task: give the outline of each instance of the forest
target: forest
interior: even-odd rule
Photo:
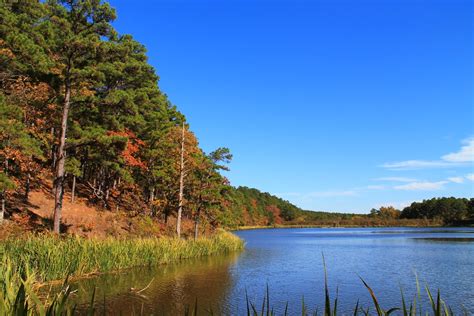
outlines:
[[[445,224],[452,224],[473,223],[474,217],[474,198],[469,199],[465,198],[458,198],[451,197],[447,198],[434,198],[420,202],[415,202],[403,209],[400,215],[400,218],[413,219],[436,219],[440,220]]]
[[[193,229],[196,237],[199,231],[219,227],[298,225],[390,225],[440,222],[447,224],[473,218],[473,201],[464,199],[436,199],[413,204],[401,212],[392,208],[373,209],[369,215],[306,211],[280,198],[246,187],[233,188],[222,172],[228,170],[232,158],[231,151],[224,146],[206,154],[201,148],[185,117],[158,86],[159,76],[148,62],[145,47],[130,35],[117,33],[112,24],[117,14],[106,2],[69,0],[65,1],[29,1],[3,2],[0,6],[0,195],[1,202],[0,223],[16,214],[32,217],[30,195],[34,191],[44,192],[54,200],[50,218],[44,219],[57,234],[68,229],[61,221],[66,197],[72,203],[81,198],[89,206],[133,218],[146,217],[168,228],[172,225],[177,235],[181,235],[181,221],[187,222],[186,229]]]
[[[35,1],[1,2],[0,11],[0,159],[2,166],[0,173],[1,221],[18,210],[19,200],[27,204],[31,190],[40,188],[49,182],[54,198],[52,225],[57,234],[62,229],[61,218],[65,191],[70,192],[72,202],[76,195],[81,195],[98,208],[113,211],[123,210],[131,216],[146,215],[167,222],[169,216],[191,218],[197,225],[201,218],[213,222],[223,199],[223,191],[230,188],[228,182],[219,172],[225,170],[232,157],[227,148],[219,148],[207,154],[201,148],[185,117],[158,87],[158,76],[148,62],[145,47],[128,35],[118,33],[111,24],[116,17],[115,11],[106,3],[99,1],[72,1]]]

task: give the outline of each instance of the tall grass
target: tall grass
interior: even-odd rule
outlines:
[[[441,299],[440,291],[437,292],[436,298],[433,297],[429,287],[425,288],[429,306],[429,310],[423,310],[423,304],[422,295],[417,279],[417,288],[418,290],[413,299],[408,305],[405,299],[403,291],[401,291],[401,299],[400,306],[393,306],[387,309],[383,308],[379,302],[374,292],[368,284],[361,278],[362,284],[366,287],[372,299],[372,306],[361,306],[358,299],[350,315],[360,316],[365,315],[389,316],[393,314],[407,316],[451,316],[458,315],[453,312],[452,308]],[[286,303],[283,314],[274,312],[275,307],[270,304],[270,293],[267,285],[267,287],[261,304],[256,304],[250,301],[246,293],[246,316],[269,316],[282,315],[287,316],[296,314],[288,312],[288,303]],[[301,305],[301,309],[299,315],[304,316],[314,315],[333,316],[350,314],[344,313],[341,314],[338,310],[339,299],[338,294],[332,303],[328,288],[327,279],[325,279],[324,307],[321,312],[317,309],[311,312],[306,305],[303,297]],[[459,315],[469,315],[467,311],[459,312]]]
[[[60,290],[54,293],[42,301],[38,297],[34,289],[34,274],[27,267],[21,276],[16,272],[15,266],[9,259],[4,256],[0,264],[0,315],[11,315],[20,316],[35,315],[42,316],[65,315],[73,315],[75,312],[75,304],[71,301],[70,296],[74,292],[68,284],[68,277],[64,280],[63,285]],[[94,308],[92,302],[88,310],[90,315],[94,315]],[[91,298],[94,299],[94,293]]]
[[[58,237],[50,235],[32,235],[22,239],[10,239],[0,243],[0,258],[5,257],[13,263],[15,271],[20,274],[24,274],[27,269],[34,274],[36,281],[42,282],[63,279],[68,275],[72,277],[118,270],[139,266],[148,266],[180,261],[186,259],[226,253],[243,249],[243,242],[233,234],[223,231],[210,238],[202,238],[195,240],[185,240],[173,238],[153,238],[119,239],[111,238],[99,240],[95,239],[86,239],[72,236],[64,237]]]
[[[23,238],[15,239],[8,239],[0,242],[0,316],[7,315],[71,315],[75,313],[75,307],[70,297],[73,292],[68,283],[69,276],[78,277],[93,273],[109,272],[133,267],[165,264],[182,260],[232,252],[243,249],[243,241],[231,233],[221,231],[212,237],[193,240],[185,240],[173,238],[97,239],[87,239],[71,236],[59,237],[52,235],[28,235]],[[35,291],[39,283],[53,280],[65,280],[60,291],[53,293],[40,301]],[[95,314],[93,306],[94,296],[93,294],[88,314]]]

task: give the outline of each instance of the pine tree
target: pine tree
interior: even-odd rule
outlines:
[[[0,175],[0,196],[1,202],[0,221],[2,223],[6,209],[6,196],[7,190],[15,188],[15,178],[18,179],[20,172],[33,156],[40,157],[42,154],[40,149],[39,142],[28,134],[26,129],[22,122],[22,111],[18,106],[7,103],[4,96],[0,94],[0,160],[1,164]]]
[[[46,6],[50,15],[42,30],[46,35],[45,44],[50,53],[49,57],[54,64],[49,73],[56,88],[58,104],[62,107],[56,157],[56,166],[54,176],[54,193],[55,197],[54,216],[54,232],[60,233],[60,226],[64,189],[66,154],[66,136],[68,125],[70,108],[76,96],[80,96],[80,92],[84,87],[88,87],[96,78],[96,69],[100,61],[101,46],[105,39],[114,37],[115,33],[110,24],[115,17],[115,13],[108,4],[103,4],[98,0],[70,0],[60,1],[56,0],[47,2]]]

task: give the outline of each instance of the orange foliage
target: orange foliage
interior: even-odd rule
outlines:
[[[280,216],[280,210],[277,206],[273,205],[268,205],[267,207],[266,205],[266,210],[271,213],[273,214],[274,222],[273,224],[281,224],[283,223],[283,219]]]
[[[5,41],[1,39],[0,40],[0,55],[2,55],[6,56],[11,59],[13,59],[15,56],[11,49],[7,48],[4,47],[5,43]]]
[[[253,208],[256,209],[257,209],[258,203],[257,205],[257,200],[255,199],[251,199],[251,203]]]
[[[10,99],[20,107],[23,112],[23,118],[26,126],[31,133],[40,139],[51,139],[50,127],[55,125],[51,121],[55,116],[57,108],[56,105],[50,102],[55,91],[46,83],[40,83],[31,81],[27,76],[21,76],[13,80],[11,80],[6,83],[4,87],[8,94]]]
[[[245,206],[242,210],[242,220],[243,218],[242,224],[253,224],[253,220],[248,211],[246,207]]]
[[[110,136],[119,136],[127,138],[127,143],[125,149],[122,151],[121,156],[124,160],[127,165],[133,167],[137,167],[142,169],[146,169],[146,165],[140,158],[136,157],[137,153],[141,150],[139,149],[144,146],[144,142],[136,137],[134,133],[128,130],[123,131],[109,131],[107,134]]]

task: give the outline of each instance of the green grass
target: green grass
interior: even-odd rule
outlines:
[[[58,237],[51,235],[31,235],[21,239],[10,239],[0,243],[0,258],[6,258],[14,264],[16,272],[23,274],[28,270],[34,275],[37,282],[45,282],[64,279],[66,276],[77,277],[93,273],[100,273],[120,270],[140,266],[147,266],[165,264],[191,258],[195,258],[236,251],[243,249],[243,242],[233,234],[223,231],[210,238],[202,238],[195,240],[185,240],[173,238],[151,238],[117,239],[113,238],[103,239],[87,239],[69,236],[65,237]]]
[[[94,239],[87,239],[70,236],[58,237],[54,235],[28,235],[23,238],[15,239],[8,239],[0,242],[0,316],[7,315],[67,315],[74,314],[75,308],[70,296],[73,292],[68,283],[69,277],[79,277],[94,273],[101,273],[115,271],[140,266],[147,266],[165,264],[183,260],[238,251],[244,248],[243,241],[231,233],[221,231],[209,238],[200,238],[196,240],[185,240],[174,238]],[[63,286],[59,292],[51,293],[47,297],[40,300],[37,295],[36,291],[39,284],[55,280],[64,280]],[[89,314],[94,316],[95,312],[93,307],[94,295],[92,295]]]

